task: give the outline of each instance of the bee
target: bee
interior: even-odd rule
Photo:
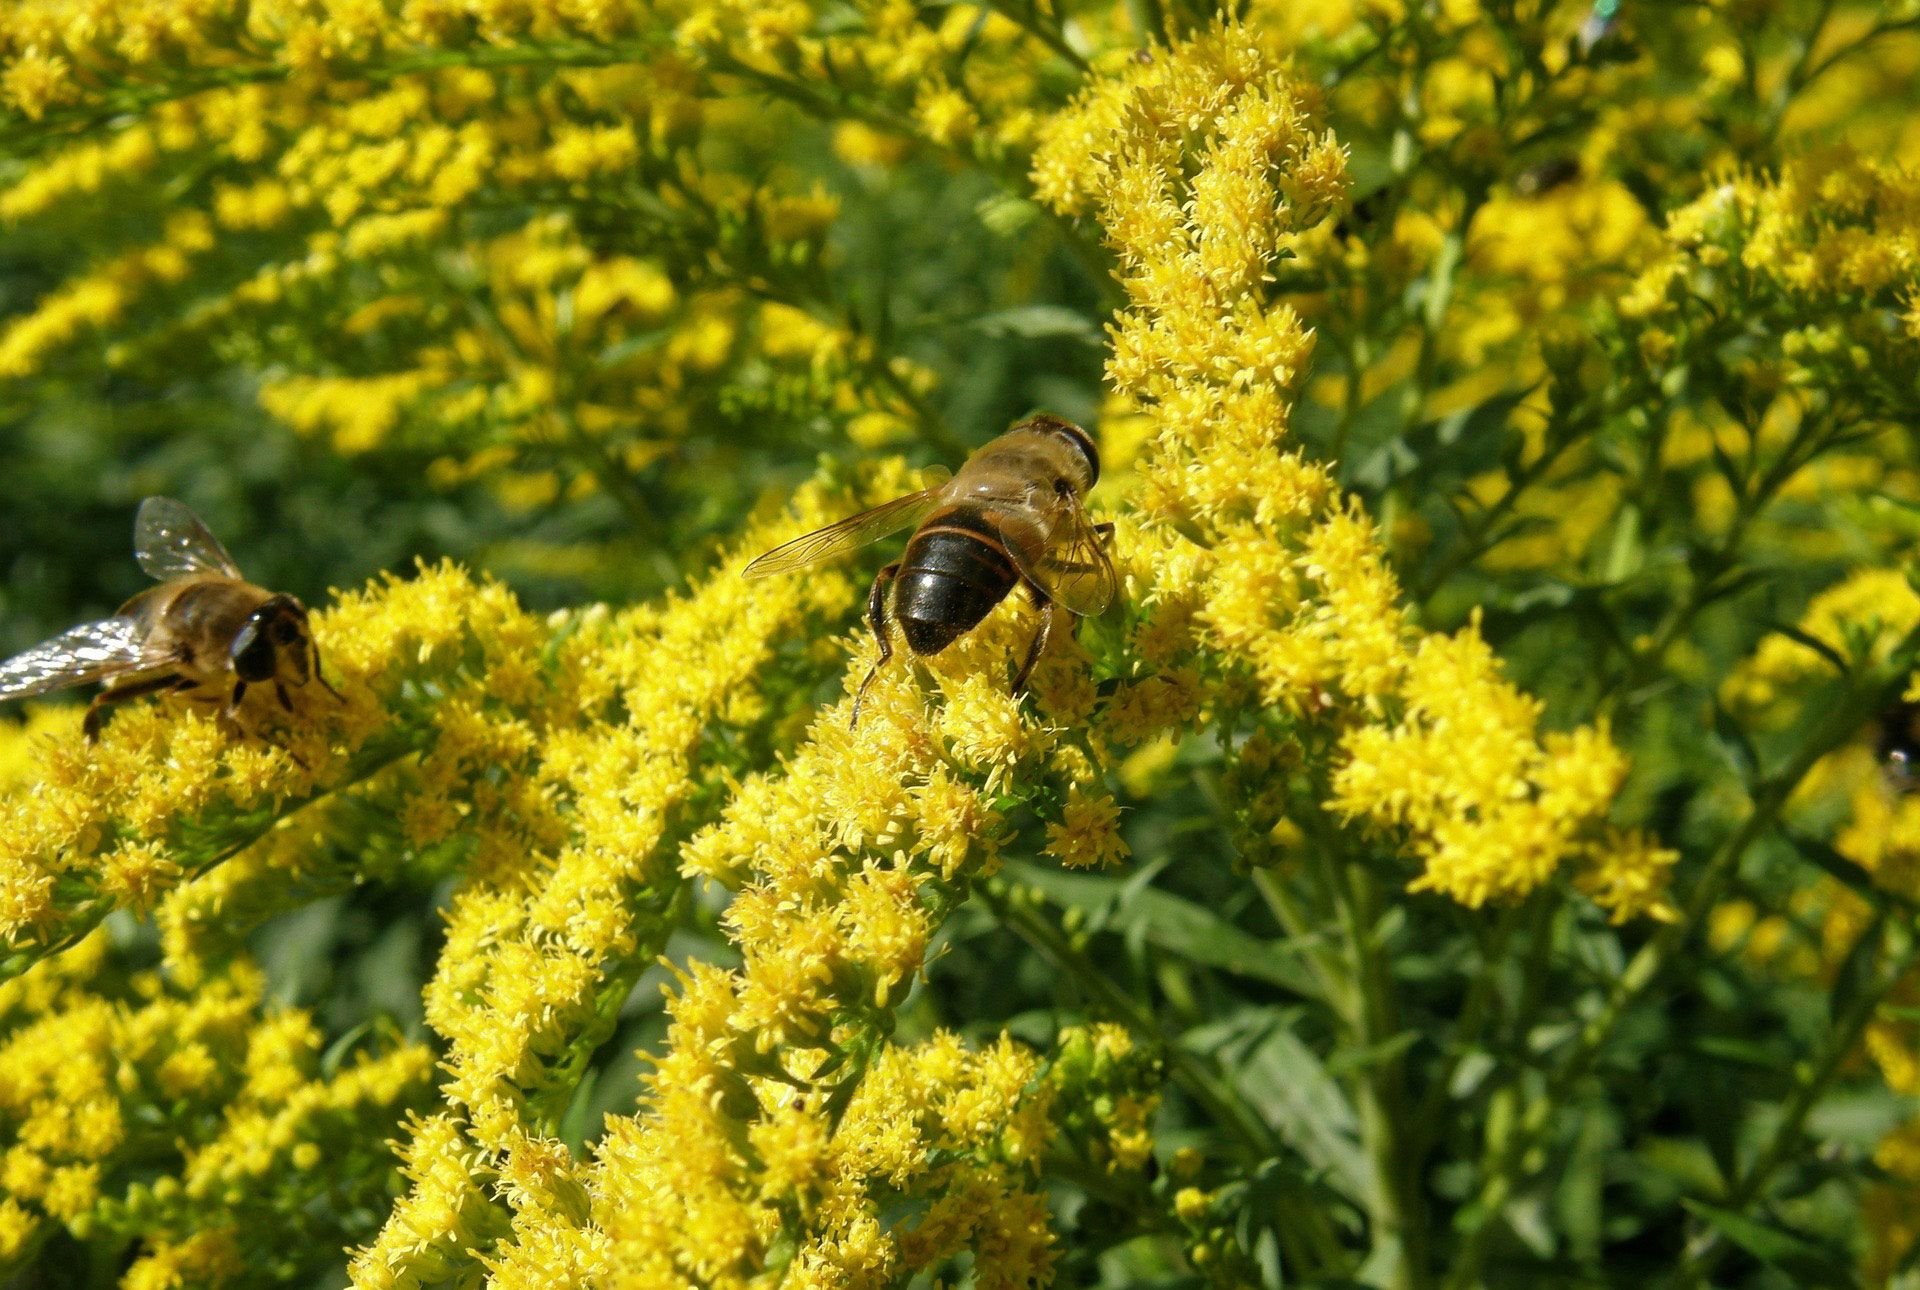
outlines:
[[[0,700],[27,697],[98,681],[107,685],[91,702],[82,725],[88,742],[96,740],[110,706],[144,695],[177,692],[194,701],[223,704],[223,718],[232,723],[250,687],[271,685],[283,709],[293,710],[287,686],[316,680],[336,698],[341,697],[321,673],[305,607],[293,596],[274,593],[245,581],[230,554],[186,505],[169,497],[149,497],[136,515],[134,542],[137,563],[159,583],[128,600],[111,618],[79,626],[0,664]]]
[[[1099,477],[1100,457],[1092,438],[1081,427],[1052,415],[1035,415],[974,451],[955,476],[787,543],[758,557],[742,572],[751,580],[806,568],[913,526],[901,559],[879,570],[868,595],[867,619],[879,643],[879,656],[856,695],[852,718],[855,726],[868,687],[893,655],[888,613],[889,599],[909,649],[916,655],[933,656],[979,622],[1018,585],[1024,587],[1041,613],[1040,624],[1011,686],[1018,696],[1051,637],[1058,607],[1078,617],[1102,614],[1114,596],[1117,578],[1105,548],[1113,525],[1092,523],[1084,508],[1085,496]]]
[[[1911,793],[1920,782],[1920,703],[1902,699],[1881,716],[1876,751],[1883,775],[1889,787],[1896,793]]]

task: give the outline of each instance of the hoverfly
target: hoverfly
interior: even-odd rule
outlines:
[[[339,693],[322,677],[304,606],[293,596],[273,593],[245,581],[229,553],[185,504],[168,497],[149,497],[136,515],[134,545],[139,566],[159,583],[128,600],[112,618],[79,626],[0,664],[0,700],[27,697],[97,681],[107,685],[91,702],[82,727],[89,742],[97,738],[109,706],[143,695],[177,691],[194,701],[224,703],[223,716],[232,722],[249,687],[271,685],[283,709],[293,710],[286,683],[316,680],[338,699]]]
[[[917,525],[900,560],[879,570],[868,596],[867,617],[879,643],[879,656],[856,695],[851,723],[856,724],[867,689],[893,654],[888,617],[888,592],[908,647],[917,655],[934,655],[978,623],[1018,585],[1024,586],[1041,612],[1041,622],[1011,687],[1018,696],[1049,640],[1058,606],[1077,616],[1099,615],[1113,599],[1117,578],[1104,546],[1113,526],[1089,521],[1083,499],[1099,477],[1099,450],[1085,430],[1059,417],[1037,414],[976,450],[952,478],[794,540],[756,558],[743,572],[750,580],[802,569]]]

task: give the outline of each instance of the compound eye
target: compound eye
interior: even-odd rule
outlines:
[[[263,682],[273,678],[275,671],[275,652],[273,642],[260,631],[258,624],[249,622],[236,634],[231,649],[231,656],[234,672],[239,679],[251,683]]]

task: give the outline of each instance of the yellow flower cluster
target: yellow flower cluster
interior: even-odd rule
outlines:
[[[1089,748],[1057,720],[1076,694],[1058,661],[1036,674],[1037,721],[995,682],[1031,632],[1030,613],[1003,614],[932,662],[948,700],[935,708],[902,670],[884,673],[869,693],[858,730],[849,729],[846,700],[823,711],[783,769],[742,782],[717,822],[693,835],[682,850],[681,871],[735,890],[722,924],[743,960],[735,972],[690,965],[668,1002],[673,1022],[639,1116],[612,1124],[586,1186],[592,1223],[553,1198],[573,1191],[552,1181],[520,1187],[530,1199],[495,1267],[501,1285],[536,1284],[567,1268],[603,1269],[613,1285],[740,1284],[756,1269],[783,1262],[807,1284],[879,1284],[938,1266],[966,1247],[984,1284],[1022,1286],[1044,1279],[1050,1237],[1031,1173],[1048,1141],[1047,1099],[1029,1094],[1040,1060],[1006,1041],[971,1054],[949,1036],[913,1049],[889,1045],[893,1013],[924,966],[933,932],[976,875],[993,870],[1013,797],[1068,796],[1090,769]],[[916,1196],[932,1203],[916,1225],[890,1225],[889,1208]],[[864,650],[848,673],[856,678],[872,661]],[[1069,803],[1063,829],[1079,829]]]
[[[1920,329],[1913,324],[1913,300],[1920,276],[1920,173],[1843,148],[1832,148],[1790,161],[1776,177],[1732,176],[1668,218],[1666,252],[1651,261],[1620,301],[1621,315],[1639,326],[1638,346],[1650,359],[1659,360],[1693,330],[1712,326],[1697,300],[1737,299],[1744,313],[1774,321],[1780,355],[1752,362],[1747,376],[1758,388],[1847,388],[1870,414],[1901,407],[1899,389],[1883,387],[1883,374],[1910,366],[1920,354]]]
[[[845,612],[854,597],[847,579],[831,576],[813,580],[805,593],[740,580],[733,562],[685,599],[584,622],[556,643],[556,660],[574,716],[549,728],[514,729],[511,759],[496,745],[484,762],[496,772],[510,767],[497,834],[450,815],[444,827],[471,836],[470,873],[447,910],[446,944],[425,995],[427,1021],[447,1042],[445,1095],[458,1120],[438,1115],[417,1131],[460,1139],[459,1156],[510,1181],[529,1171],[553,1168],[554,1132],[584,1060],[598,1046],[641,970],[658,954],[684,898],[672,861],[683,809],[721,769],[710,761],[716,730],[756,726],[780,715],[756,697],[755,678],[809,621]],[[446,1148],[407,1147],[415,1184],[376,1240],[355,1258],[357,1285],[411,1285],[435,1267],[483,1256],[501,1224],[476,1195],[468,1168],[449,1171],[434,1161]],[[544,1195],[530,1180],[508,1195]],[[756,529],[746,539],[755,548],[765,535]],[[802,518],[819,516],[817,498]]]
[[[919,1046],[880,1048],[836,1080],[809,1058],[766,1054],[782,1079],[749,1079],[738,1091],[746,1141],[734,1146],[710,1103],[726,1101],[725,1083],[686,1065],[684,1047],[671,1048],[652,1085],[653,1112],[612,1124],[595,1169],[605,1209],[607,1284],[624,1286],[744,1285],[753,1270],[783,1264],[794,1285],[889,1285],[971,1249],[978,1283],[1002,1288],[1045,1284],[1053,1255],[1045,1203],[1034,1178],[1050,1137],[1050,1094],[1038,1059],[1005,1039],[975,1053],[947,1034]],[[727,982],[703,972],[674,1003],[677,1036],[692,1042],[689,1026],[701,1011],[719,1020],[729,1008]],[[549,1255],[530,1243],[511,1251],[500,1274],[503,1285],[536,1285]],[[888,1213],[905,1204],[921,1209],[916,1220],[898,1223]],[[724,1052],[725,1031],[697,1037]]]
[[[1470,906],[1521,896],[1547,882],[1562,863],[1576,864],[1575,881],[1618,920],[1640,915],[1672,916],[1663,896],[1667,870],[1678,856],[1637,834],[1624,834],[1601,826],[1625,775],[1626,761],[1601,732],[1591,728],[1536,737],[1540,705],[1500,678],[1496,658],[1476,633],[1421,640],[1397,690],[1400,718],[1391,724],[1363,726],[1345,738],[1349,759],[1334,776],[1334,804],[1341,812],[1406,829],[1426,868],[1414,887],[1444,891]]]
[[[248,1265],[297,1264],[325,1251],[288,1252],[253,1217],[307,1204],[323,1231],[340,1240],[350,1235],[351,1205],[380,1201],[391,1162],[377,1144],[408,1109],[426,1098],[434,1059],[425,1045],[401,1044],[321,1065],[321,1034],[305,1012],[265,1006],[259,970],[242,961],[184,991],[151,970],[129,971],[103,931],[0,987],[0,1131],[8,1144],[0,1162],[0,1264],[14,1264],[59,1225],[80,1237],[109,1234],[137,1237],[145,1244],[122,1283],[134,1290],[216,1282]]]
[[[1155,427],[1142,464],[1145,508],[1164,523],[1128,535],[1128,562],[1154,618],[1140,636],[1182,629],[1249,672],[1267,709],[1312,723],[1343,715],[1339,765],[1326,804],[1343,816],[1396,830],[1425,868],[1416,883],[1472,906],[1524,896],[1569,864],[1582,886],[1617,917],[1665,913],[1661,894],[1674,853],[1604,825],[1626,765],[1601,731],[1540,736],[1538,707],[1501,678],[1491,653],[1473,627],[1452,638],[1422,635],[1408,620],[1376,530],[1357,509],[1340,504],[1325,469],[1284,451],[1290,396],[1310,354],[1311,336],[1288,305],[1271,301],[1265,285],[1298,229],[1338,200],[1345,170],[1338,145],[1309,128],[1305,105],[1253,36],[1232,27],[1214,30],[1105,82],[1051,124],[1034,163],[1037,189],[1066,214],[1095,207],[1120,258],[1131,303],[1116,325],[1109,379]],[[1194,525],[1207,539],[1197,544],[1167,520]]]
[[[1782,702],[1804,688],[1810,680],[1833,671],[1833,658],[1863,665],[1884,662],[1894,646],[1920,623],[1920,595],[1902,569],[1861,569],[1811,599],[1794,636],[1778,632],[1768,635],[1722,684],[1722,699],[1731,706],[1784,721],[1793,714]],[[1830,651],[1825,658],[1812,641]]]
[[[823,417],[867,447],[922,426],[926,371],[854,333],[844,307],[822,295],[816,271],[837,201],[795,178],[782,152],[799,112],[841,116],[880,139],[917,139],[1003,170],[1029,147],[1060,60],[1077,60],[1052,16],[1034,12],[1027,27],[991,11],[956,5],[931,24],[906,0],[864,4],[854,24],[816,4],[694,2],[363,3],[120,3],[77,10],[59,0],[29,0],[0,16],[0,119],[43,147],[0,198],[0,219],[54,223],[110,193],[123,211],[99,240],[154,222],[165,234],[81,267],[24,313],[0,321],[0,381],[32,379],[73,353],[96,351],[118,367],[159,370],[205,352],[267,370],[261,403],[275,416],[348,452],[423,446],[443,454],[428,478],[443,487],[483,478],[519,510],[604,490],[638,514],[627,476],[716,418]],[[66,143],[59,122],[112,120],[114,133]],[[796,105],[769,113],[768,94]]]

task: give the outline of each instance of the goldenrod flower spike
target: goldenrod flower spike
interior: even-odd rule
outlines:
[[[1149,523],[1131,539],[1144,599],[1192,635],[1178,646],[1248,670],[1267,709],[1339,728],[1341,756],[1327,806],[1353,821],[1386,831],[1424,865],[1415,887],[1437,889],[1470,906],[1525,896],[1566,864],[1616,916],[1658,911],[1672,853],[1605,827],[1625,762],[1599,730],[1541,738],[1538,705],[1506,682],[1474,626],[1452,638],[1424,635],[1409,623],[1377,532],[1358,508],[1340,504],[1325,470],[1286,450],[1288,408],[1313,338],[1287,306],[1269,304],[1264,283],[1298,228],[1338,201],[1344,182],[1343,151],[1312,123],[1306,103],[1253,32],[1221,26],[1098,85],[1048,125],[1035,159],[1035,185],[1062,213],[1096,211],[1118,256],[1130,301],[1117,322],[1108,373],[1114,388],[1155,427],[1139,463],[1146,520],[1191,522],[1201,542]]]

